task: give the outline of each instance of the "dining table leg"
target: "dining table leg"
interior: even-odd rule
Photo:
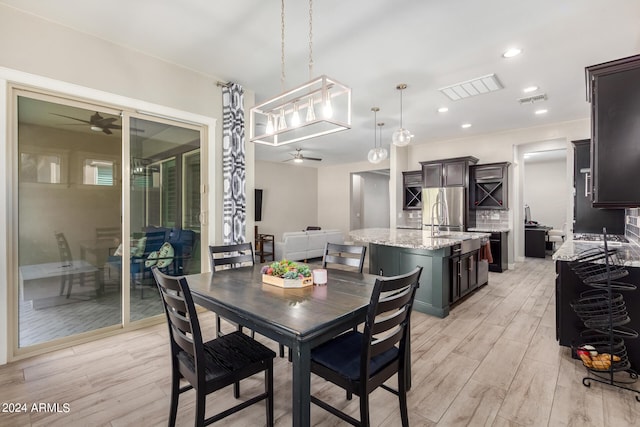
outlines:
[[[292,350],[292,362],[293,366],[292,381],[292,416],[293,426],[298,427],[305,427],[310,426],[310,349],[310,345],[306,343],[298,343]]]

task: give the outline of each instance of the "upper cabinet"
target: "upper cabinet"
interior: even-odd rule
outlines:
[[[403,210],[420,210],[422,207],[422,171],[419,170],[415,171],[411,171],[403,172]]]
[[[508,210],[508,172],[509,162],[496,163],[470,166],[470,171],[471,177],[470,184],[470,209],[487,209]]]
[[[467,187],[469,183],[469,167],[478,162],[477,158],[471,156],[433,161],[421,162],[422,168],[423,187],[426,188],[459,186]]]
[[[591,193],[594,207],[640,207],[640,186],[636,185],[640,180],[640,121],[640,55],[631,57],[592,66],[586,68],[589,98],[591,102],[591,131],[592,135],[591,150]]]
[[[602,233],[603,227],[606,227],[608,234],[625,234],[625,209],[610,209],[592,208],[590,189],[591,176],[590,159],[590,140],[573,141],[574,149],[574,210],[573,233]]]

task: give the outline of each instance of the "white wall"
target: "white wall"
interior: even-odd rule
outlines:
[[[558,159],[553,161],[535,162],[529,162],[525,161],[523,202],[530,206],[532,219],[546,226],[550,226],[556,229],[563,229],[566,222],[566,215],[568,200],[566,196],[572,186],[566,179],[567,167],[565,159]]]
[[[208,195],[203,196],[208,204],[207,221],[209,228],[209,243],[221,243],[222,206],[216,199],[222,193],[221,144],[221,125],[215,127],[216,119],[222,124],[222,102],[221,89],[214,84],[220,78],[205,75],[140,53],[0,5],[0,111],[0,152],[5,154],[0,161],[4,162],[0,179],[0,208],[1,216],[0,241],[7,242],[1,253],[3,275],[0,279],[0,364],[5,363],[12,345],[8,339],[9,331],[13,329],[13,307],[8,296],[8,286],[16,287],[17,275],[13,269],[15,262],[15,244],[12,227],[14,220],[12,200],[14,196],[10,187],[13,149],[10,135],[13,112],[8,97],[7,84],[12,83],[56,93],[68,94],[93,102],[131,111],[143,110],[211,126],[202,148],[209,167]],[[247,194],[253,194],[254,184],[253,162],[254,154],[253,144],[247,144],[246,170]],[[247,239],[253,241],[253,197],[249,197],[247,207]],[[247,90],[245,94],[245,106],[254,104],[254,93]]]
[[[273,234],[276,241],[280,241],[283,232],[304,230],[308,226],[319,226],[324,229],[331,228],[318,220],[318,169],[295,164],[255,161],[256,188],[263,189],[263,198],[262,221],[256,223],[259,228],[259,232],[265,234]]]

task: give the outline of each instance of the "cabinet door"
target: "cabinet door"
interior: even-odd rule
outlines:
[[[466,161],[457,161],[455,162],[448,162],[444,163],[444,174],[443,172],[444,179],[443,186],[447,187],[454,186],[465,186],[467,179],[467,165]]]
[[[459,257],[457,258],[451,258],[450,264],[451,268],[450,274],[451,276],[450,285],[450,289],[449,302],[452,303],[456,301],[460,298],[460,268],[461,262]]]
[[[497,165],[485,166],[479,165],[473,167],[473,176],[476,181],[502,181],[505,176],[505,167]]]
[[[635,61],[635,68],[603,74],[596,77],[592,102],[596,103],[592,106],[593,158],[591,164],[593,168],[593,207],[635,207],[640,203],[640,186],[630,184],[640,182],[640,169],[637,164],[640,157],[640,145],[637,140],[640,133],[640,83],[640,58]]]
[[[470,272],[472,268],[471,263],[471,257],[461,257],[459,264],[459,273],[458,271],[459,279],[459,286],[460,296],[462,296],[469,292],[471,288],[470,277]]]
[[[578,233],[602,233],[602,228],[606,226],[608,234],[624,234],[625,213],[624,209],[600,209],[592,207],[591,195],[588,191],[591,187],[590,183],[591,179],[590,156],[590,140],[574,141],[574,214],[573,232]]]
[[[403,210],[420,210],[422,207],[422,171],[412,171],[410,172],[403,172]]]
[[[427,188],[442,187],[442,181],[443,167],[442,163],[434,163],[432,164],[424,164],[422,167],[423,183],[423,187]]]

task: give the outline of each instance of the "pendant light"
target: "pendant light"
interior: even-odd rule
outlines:
[[[380,109],[377,107],[372,107],[371,109],[374,113],[374,147],[368,151],[368,160],[370,163],[377,164],[383,160],[380,158],[377,148],[376,139],[377,130],[376,132],[377,117],[377,113]]]
[[[377,164],[385,160],[388,156],[388,151],[384,148],[377,146],[376,135],[376,126],[378,126],[380,130],[380,143],[382,143],[381,127],[384,126],[384,123],[377,123],[377,113],[380,109],[377,107],[372,107],[371,109],[374,113],[374,148],[370,149],[368,153],[368,160],[370,163]]]
[[[351,88],[325,75],[313,78],[313,0],[309,0],[309,81],[291,90],[285,91],[285,1],[281,0],[281,71],[282,93],[255,106],[250,109],[249,132],[251,142],[274,146],[284,145],[349,129],[351,125]]]
[[[379,122],[381,123],[377,123],[377,125],[379,129],[379,135],[380,147],[378,147],[379,158],[380,157],[382,161],[386,160],[388,156],[388,151],[387,149],[382,147],[382,140],[383,142],[382,135],[382,127],[386,124],[383,122]]]
[[[394,145],[402,147],[407,145],[410,143],[413,136],[410,131],[403,127],[403,112],[402,91],[407,88],[407,85],[403,83],[396,85],[396,89],[400,91],[400,128],[395,131],[392,136],[392,141]]]

